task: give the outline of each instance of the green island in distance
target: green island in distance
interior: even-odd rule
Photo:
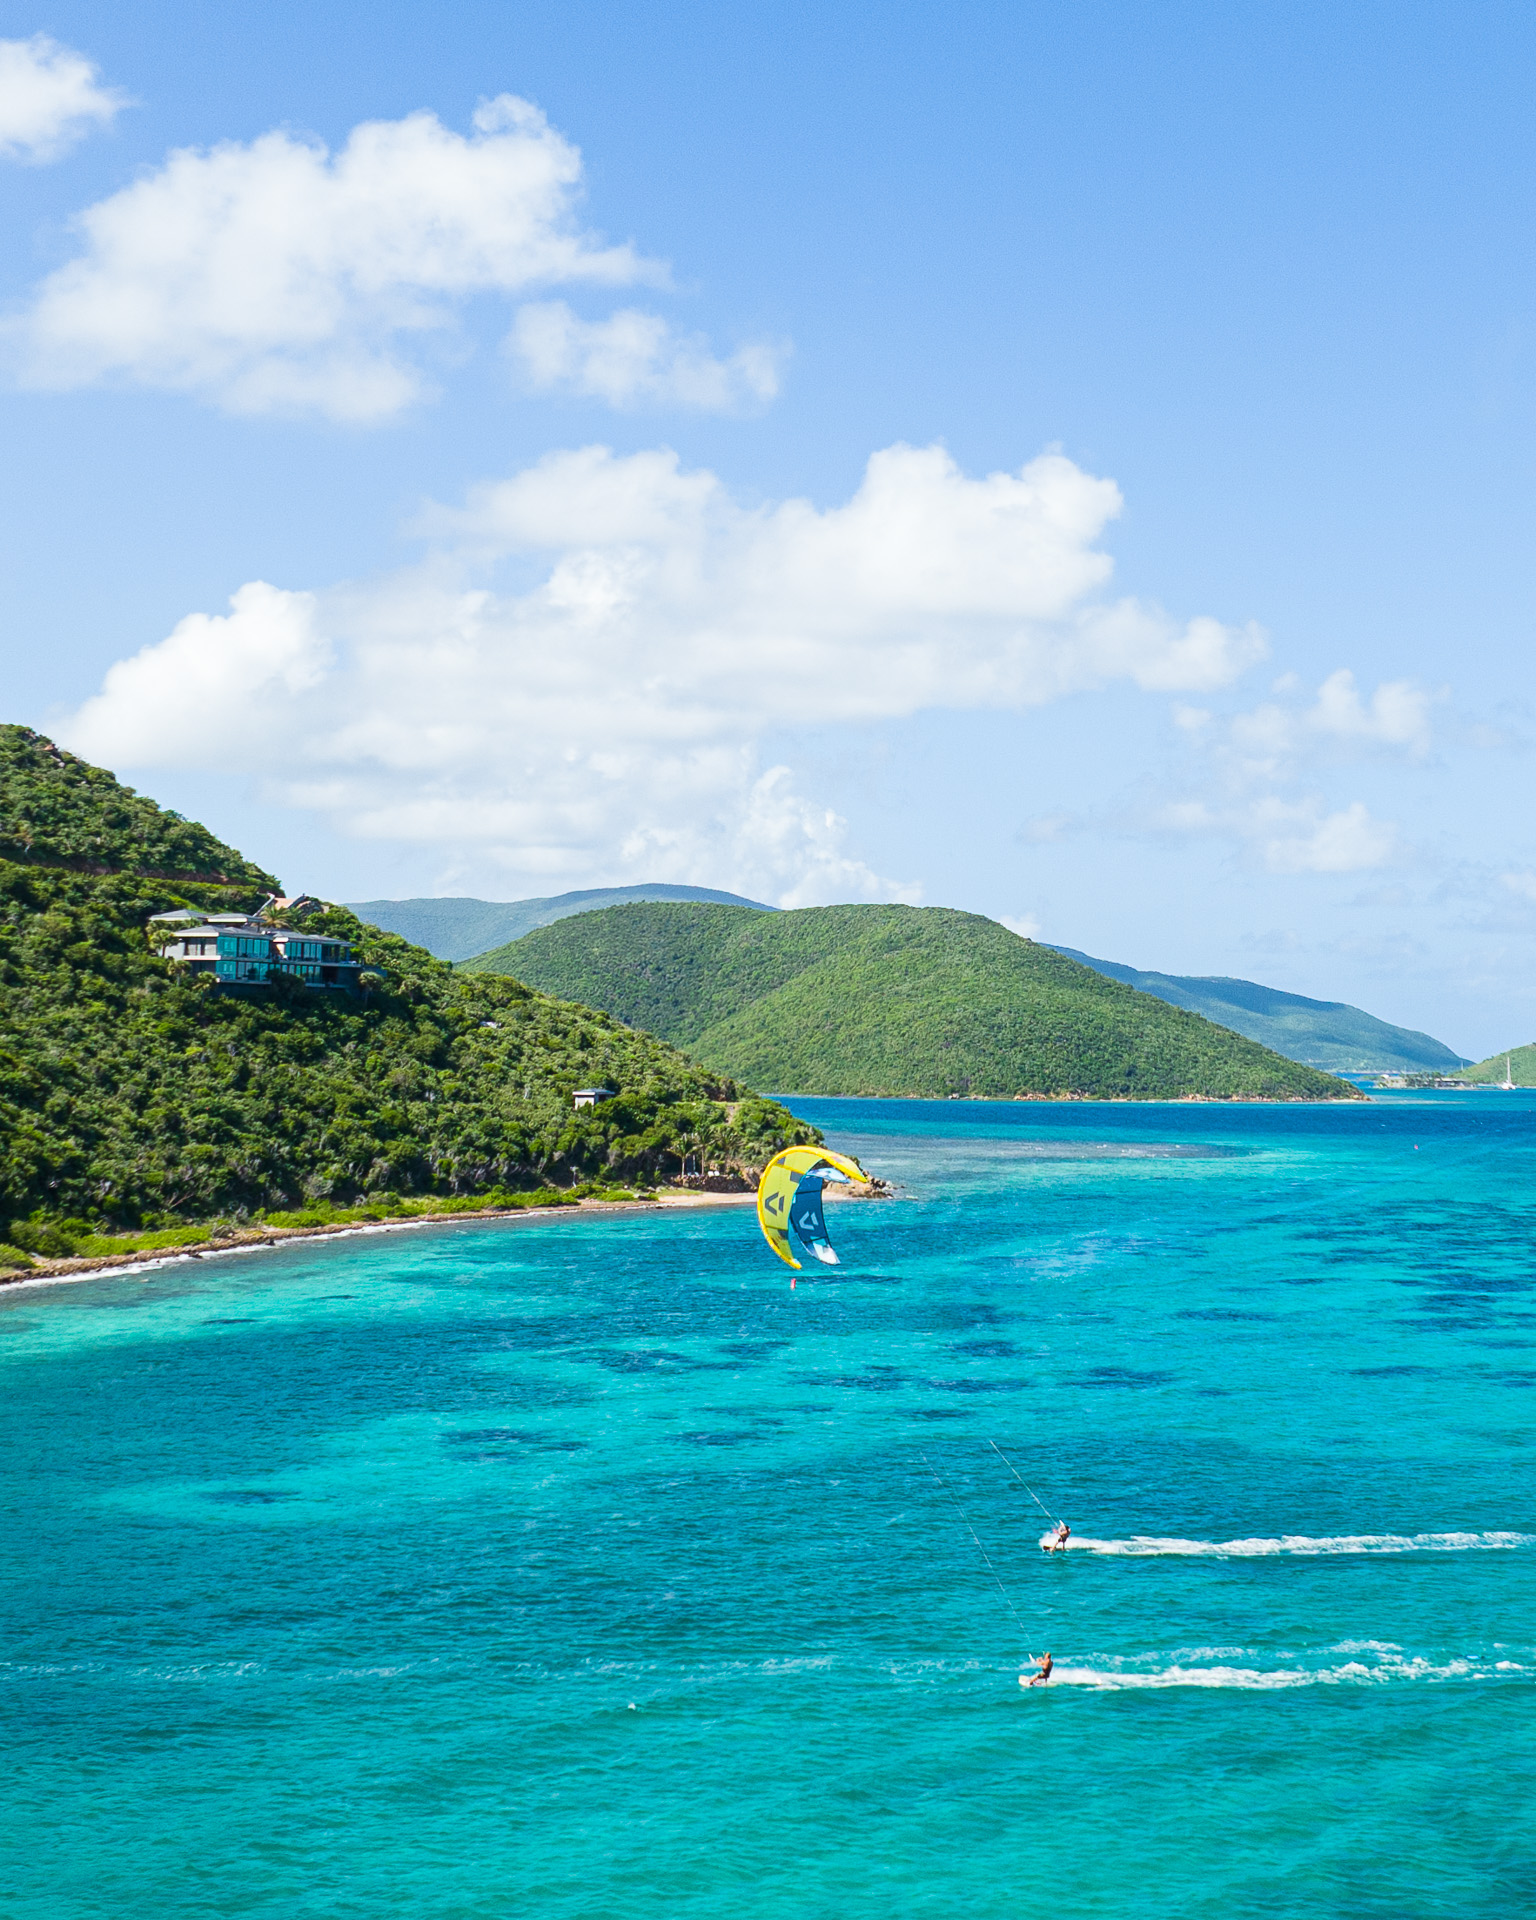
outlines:
[[[1364,1098],[1358,1089],[1013,933],[991,919],[949,909],[857,904],[766,913],[752,907],[696,903],[633,903],[564,917],[457,968],[465,976],[501,975],[595,1007],[676,1044],[707,1066],[787,1095],[1011,1098],[1337,1100]]]
[[[1193,976],[1138,969],[1058,944],[1048,943],[1072,960],[1252,1039],[1289,1059],[1331,1074],[1454,1075],[1466,1059],[1429,1034],[1392,1024],[1345,1002],[1320,1000],[1230,976]],[[762,902],[695,886],[642,883],[506,902],[460,897],[423,897],[346,903],[358,917],[426,948],[440,958],[457,962],[480,957],[556,920],[636,901],[702,901],[776,912]]]
[[[786,1144],[820,1141],[817,1130],[654,1036],[496,974],[466,974],[335,906],[304,914],[302,927],[353,943],[367,991],[324,990],[285,980],[233,990],[163,960],[151,940],[150,916],[182,908],[249,913],[281,891],[277,880],[198,825],[158,806],[25,726],[0,726],[0,1267],[16,1273],[34,1258],[101,1257],[231,1235],[258,1223],[300,1227],[432,1212],[560,1202],[675,1177],[685,1160],[751,1172]],[[577,1111],[571,1096],[578,1087],[611,1087],[614,1096]]]
[[[1536,1088],[1536,1041],[1523,1045],[1503,1050],[1483,1061],[1459,1070],[1454,1074],[1457,1080],[1479,1085],[1499,1086],[1505,1083],[1507,1074],[1509,1082],[1516,1088]]]

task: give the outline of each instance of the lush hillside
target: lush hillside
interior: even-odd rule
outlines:
[[[458,961],[482,954],[562,918],[637,901],[691,901],[738,905],[766,912],[775,910],[737,895],[704,888],[650,882],[630,887],[580,890],[556,896],[497,903],[473,898],[422,898],[348,903],[361,920],[401,935],[443,960]]]
[[[1216,976],[1180,976],[1143,971],[1059,946],[1053,949],[1092,969],[1253,1039],[1290,1059],[1334,1073],[1453,1071],[1461,1067],[1462,1058],[1432,1036],[1392,1025],[1346,1003],[1323,1002],[1239,979]]]
[[[0,860],[101,874],[129,870],[144,875],[238,885],[261,896],[278,891],[278,881],[220,842],[205,828],[142,797],[107,772],[87,764],[27,727],[0,725]]]
[[[606,1011],[674,1041],[711,1066],[783,1093],[1012,1096],[1354,1098],[1357,1090],[1099,974],[975,914],[895,906],[845,906],[762,914],[730,906],[625,905],[555,923],[468,964],[462,972],[505,974]]]
[[[1457,1072],[1455,1078],[1478,1084],[1503,1084],[1507,1075],[1516,1087],[1536,1087],[1536,1041],[1497,1053],[1488,1059]]]
[[[21,729],[8,729],[0,772],[0,809],[14,838],[23,825],[26,862],[0,858],[0,1242],[46,1244],[53,1221],[153,1227],[323,1199],[340,1203],[371,1195],[466,1194],[676,1172],[681,1152],[745,1166],[814,1131],[650,1036],[502,977],[462,977],[418,948],[333,908],[303,924],[354,939],[372,971],[366,996],[277,985],[236,995],[161,961],[146,937],[147,916],[182,905],[251,910],[277,885],[228,847]],[[573,1113],[571,1089],[605,1082],[618,1097]],[[234,881],[164,880],[155,870],[177,863]],[[49,853],[114,871],[44,865]]]

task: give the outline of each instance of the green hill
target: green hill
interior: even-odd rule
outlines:
[[[1354,1088],[1106,977],[975,914],[898,906],[841,906],[762,914],[726,905],[624,905],[556,922],[466,964],[462,973],[512,975],[543,990],[585,1002],[673,1041],[710,1066],[786,1092],[830,1094],[1338,1099],[1359,1097]]]
[[[263,895],[280,891],[277,880],[217,840],[207,829],[147,800],[106,772],[74,757],[28,727],[0,725],[0,861],[100,875],[128,871],[144,877],[180,879],[237,887]]]
[[[1253,1039],[1290,1059],[1333,1073],[1457,1071],[1464,1059],[1430,1035],[1390,1024],[1346,1003],[1323,1002],[1240,979],[1218,976],[1179,976],[1143,971],[1059,946],[1054,949],[1088,967]]]
[[[343,1204],[370,1197],[483,1194],[676,1172],[683,1150],[716,1162],[759,1166],[779,1145],[819,1135],[658,1039],[505,978],[460,975],[418,948],[332,908],[302,924],[352,940],[373,974],[366,995],[281,984],[234,993],[161,960],[145,932],[148,916],[182,906],[251,911],[278,883],[197,825],[180,820],[26,728],[0,726],[0,1241],[58,1251],[92,1229],[157,1227],[317,1202]],[[611,1085],[618,1097],[576,1113],[573,1088]]]
[[[644,883],[629,887],[579,890],[558,895],[502,903],[466,897],[420,898],[347,903],[360,919],[405,937],[441,959],[457,962],[518,939],[533,929],[570,916],[637,901],[687,901],[737,905],[767,912],[776,910],[734,894],[703,888],[662,883]]]
[[[1497,1053],[1488,1059],[1457,1072],[1455,1078],[1478,1084],[1502,1084],[1508,1076],[1516,1087],[1536,1087],[1536,1041]]]

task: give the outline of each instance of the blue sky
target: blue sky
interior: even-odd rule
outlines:
[[[1536,363],[1530,106],[1536,38],[1528,10],[1493,6],[342,6],[0,6],[0,134],[7,229],[3,603],[8,716],[47,728],[307,887],[341,897],[452,891],[508,898],[631,879],[693,880],[787,901],[896,897],[971,908],[1133,965],[1250,976],[1427,1028],[1473,1056],[1536,1033],[1529,562]]]

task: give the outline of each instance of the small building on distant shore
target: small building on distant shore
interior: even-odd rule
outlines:
[[[333,936],[273,926],[258,917],[235,913],[209,914],[181,910],[151,917],[150,930],[163,956],[196,973],[211,974],[220,985],[260,985],[283,976],[313,987],[356,990],[361,967],[349,943]]]
[[[573,1090],[572,1098],[573,1108],[591,1108],[602,1101],[613,1097],[616,1090],[610,1087],[602,1086],[590,1088]]]

